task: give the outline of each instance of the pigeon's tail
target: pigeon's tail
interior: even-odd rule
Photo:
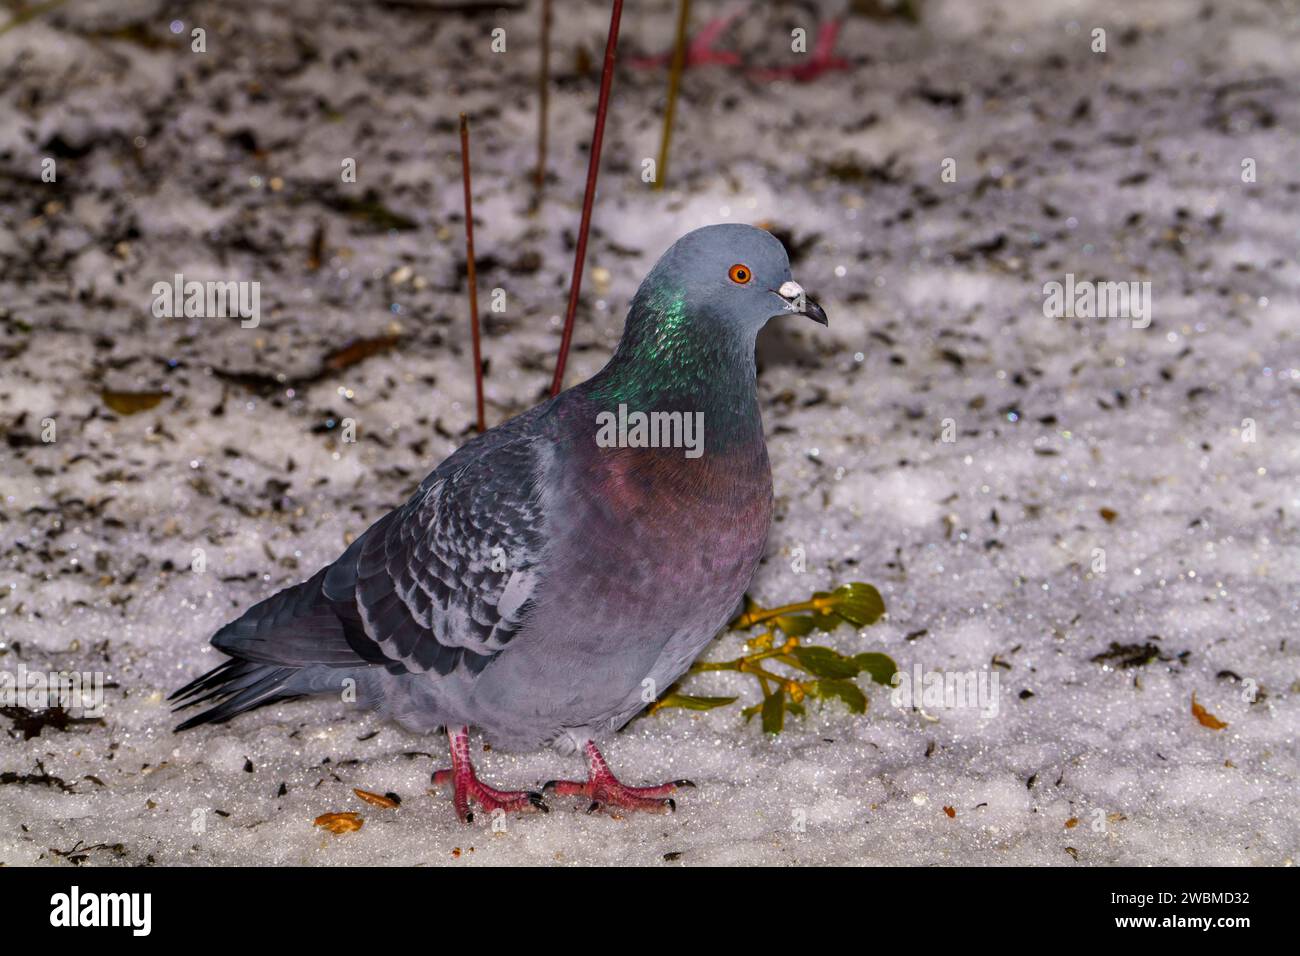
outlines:
[[[299,672],[299,668],[232,658],[173,693],[168,699],[177,702],[177,711],[211,701],[214,705],[179,724],[174,730],[181,731],[207,723],[222,723],[243,712],[278,701],[301,695],[290,683]]]
[[[353,549],[332,567],[324,568],[306,582],[286,588],[248,609],[242,616],[221,628],[210,643],[231,658],[170,695],[180,711],[209,701],[211,707],[179,724],[177,732],[206,723],[219,723],[257,707],[303,695],[337,691],[345,678],[357,679],[372,662],[385,660],[381,651],[366,646],[355,609],[330,599],[324,590],[328,574],[334,569],[346,592],[349,555],[356,553]]]

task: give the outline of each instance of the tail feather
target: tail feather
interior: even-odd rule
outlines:
[[[321,569],[309,580],[282,590],[254,605],[218,631],[210,643],[231,658],[173,693],[169,699],[176,702],[176,712],[205,703],[211,706],[175,727],[179,731],[207,723],[220,723],[253,708],[307,694],[337,689],[339,682],[359,668],[364,670],[378,663],[396,667],[364,633],[357,611],[344,597],[347,592],[349,560],[354,563],[362,535],[336,564]],[[340,593],[332,598],[324,590],[326,578],[333,571]]]
[[[176,727],[177,732],[208,723],[222,723],[242,712],[300,695],[284,686],[298,672],[298,668],[270,665],[254,661],[232,658],[173,693],[168,699],[178,702],[173,712],[178,712],[208,701],[214,701],[215,705],[187,719]]]

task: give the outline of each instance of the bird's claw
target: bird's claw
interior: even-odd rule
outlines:
[[[665,812],[676,813],[676,802],[671,798],[663,798],[651,799],[639,798],[636,803],[630,803],[625,799],[616,803],[603,802],[599,800],[592,800],[585,813],[604,812],[612,807],[616,810],[625,810],[661,813]]]
[[[586,813],[608,810],[618,810],[662,813],[676,811],[676,801],[667,795],[679,789],[696,787],[692,781],[683,779],[652,787],[631,787],[620,782],[607,769],[597,773],[585,781],[550,780],[543,787],[543,792],[553,793],[558,796],[579,795],[591,799]]]
[[[477,804],[485,813],[492,814],[499,810],[505,812],[550,812],[541,793],[534,791],[501,791],[486,785],[478,779],[469,757],[467,731],[463,728],[452,736],[452,768],[436,770],[431,777],[433,785],[453,784],[453,802],[459,819],[464,823],[473,823],[475,814],[470,810],[470,802]]]

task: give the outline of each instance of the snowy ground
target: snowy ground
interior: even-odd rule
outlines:
[[[629,782],[693,777],[675,816],[610,819],[553,798],[553,813],[465,829],[427,782],[444,746],[330,701],[292,702],[176,737],[164,694],[218,661],[206,638],[244,606],[315,571],[455,447],[472,420],[455,113],[472,114],[481,299],[506,289],[508,311],[486,317],[488,417],[495,423],[533,403],[549,380],[571,260],[606,13],[603,4],[557,2],[549,184],[542,215],[527,216],[535,141],[536,7],[470,16],[422,12],[420,4],[73,0],[0,35],[0,671],[98,670],[108,682],[103,720],[22,734],[18,710],[0,717],[0,864],[426,863],[1292,864],[1298,851],[1300,508],[1300,21],[1288,3],[924,3],[921,23],[851,13],[835,49],[850,65],[803,82],[770,81],[752,71],[808,62],[789,53],[791,28],[818,29],[810,6],[755,4],[718,42],[743,62],[687,70],[666,193],[641,182],[641,159],[656,155],[665,71],[633,64],[669,46],[671,3],[628,7],[570,382],[596,371],[616,340],[628,298],[651,261],[681,232],[715,220],[766,222],[793,246],[795,275],[826,305],[832,325],[771,329],[760,344],[761,387],[779,514],[752,596],[769,606],[855,579],[878,585],[890,612],[879,626],[833,636],[843,650],[885,650],[904,668],[997,674],[997,710],[894,707],[875,685],[865,718],[831,705],[768,739],[731,709],[638,718],[606,751]],[[173,276],[261,281],[262,321],[153,318],[151,286]],[[1152,322],[1044,317],[1043,285],[1066,277],[1152,282]],[[580,770],[554,754],[480,755],[487,781],[521,787]],[[125,416],[107,406],[103,390],[164,391],[156,408]],[[356,362],[325,358],[353,340],[391,336],[398,344]],[[352,810],[367,823],[337,837],[312,825],[318,814]],[[702,674],[688,691],[756,693],[741,678]],[[352,787],[403,797],[397,810],[361,804]],[[1227,728],[1203,727],[1191,713],[1192,695]],[[357,421],[358,443],[338,442],[340,419]],[[493,27],[507,29],[507,53],[489,52]],[[345,157],[358,160],[358,183],[339,182]],[[206,54],[188,49],[193,26],[206,28]],[[56,159],[57,183],[40,182],[42,157]],[[1092,28],[1107,29],[1107,53],[1090,51]],[[695,3],[696,28],[723,6]],[[734,634],[710,653],[736,656]]]

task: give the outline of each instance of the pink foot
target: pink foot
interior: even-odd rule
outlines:
[[[730,66],[738,65],[741,61],[739,55],[733,52],[718,50],[713,47],[732,23],[745,12],[745,8],[740,8],[713,20],[705,25],[687,46],[685,66],[721,65]],[[670,64],[672,60],[672,53],[657,56],[631,59],[630,65],[639,68],[655,68]]]
[[[451,781],[454,793],[453,802],[459,819],[465,823],[473,822],[474,816],[469,807],[470,800],[476,803],[489,815],[497,810],[528,812],[539,810],[545,813],[549,811],[540,794],[532,791],[499,791],[479,781],[470,760],[468,730],[465,726],[456,731],[449,731],[449,741],[453,768],[435,771],[432,778],[434,785],[440,785]]]
[[[695,786],[690,780],[681,780],[650,787],[632,787],[624,785],[614,775],[594,742],[588,741],[584,748],[588,763],[588,778],[585,782],[571,781],[551,781],[544,785],[543,791],[553,790],[557,795],[581,795],[591,799],[588,813],[609,807],[632,811],[662,812],[675,811],[677,805],[668,795],[680,788]]]
[[[804,82],[812,81],[824,73],[839,70],[850,69],[851,63],[833,54],[841,26],[839,21],[831,20],[820,27],[814,49],[807,63],[796,66],[757,70],[752,73],[758,79],[771,80],[789,78]]]

